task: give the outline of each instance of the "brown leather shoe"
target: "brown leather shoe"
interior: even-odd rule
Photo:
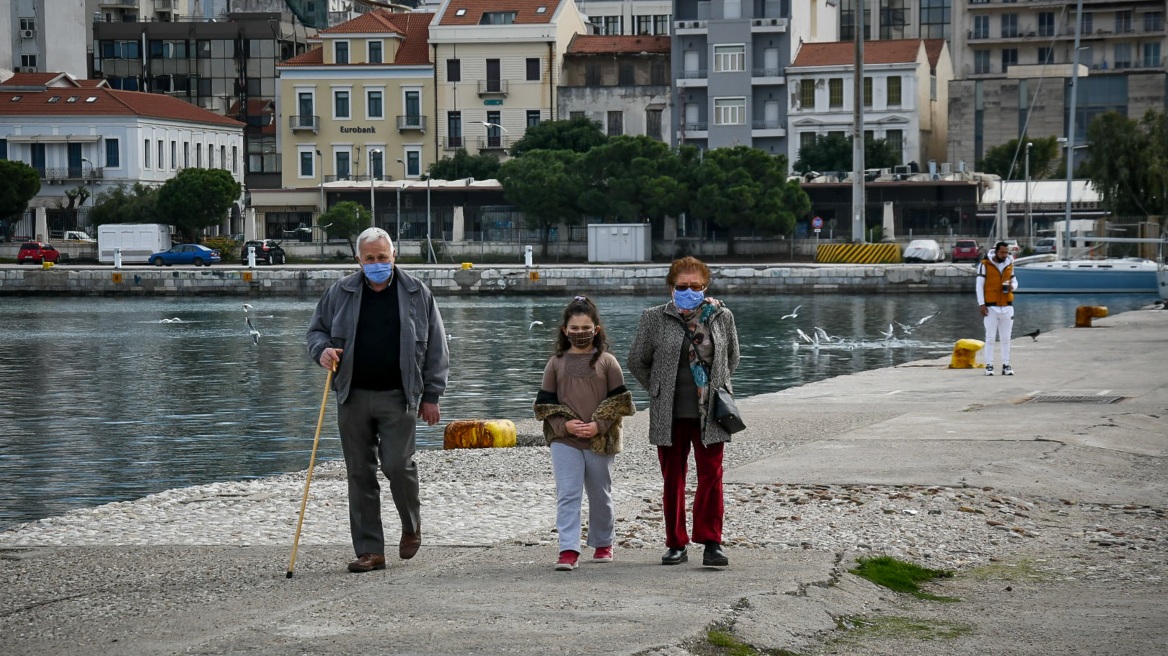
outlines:
[[[422,535],[420,528],[414,534],[403,533],[399,545],[399,557],[405,561],[414,557],[420,548]]]
[[[384,556],[380,554],[364,553],[359,556],[357,560],[349,563],[348,568],[349,572],[359,573],[386,569],[385,560]]]

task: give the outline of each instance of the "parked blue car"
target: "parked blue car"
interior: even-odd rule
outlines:
[[[221,261],[220,252],[198,244],[177,244],[167,251],[153,253],[148,261],[155,266],[169,266],[177,264],[193,264],[197,266],[209,266]]]

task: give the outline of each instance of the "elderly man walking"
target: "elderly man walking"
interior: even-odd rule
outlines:
[[[357,559],[347,565],[350,572],[366,572],[385,568],[385,543],[381,517],[380,487],[377,476],[378,463],[387,479],[403,528],[398,550],[400,559],[411,559],[422,545],[418,473],[414,460],[416,417],[433,426],[440,421],[439,399],[445,390],[449,366],[449,356],[442,319],[429,288],[394,264],[395,252],[389,234],[379,228],[368,228],[357,237],[357,260],[362,269],[334,283],[322,296],[311,319],[307,335],[308,352],[313,361],[336,372],[333,382],[337,403],[338,426],[347,472],[351,535]]]

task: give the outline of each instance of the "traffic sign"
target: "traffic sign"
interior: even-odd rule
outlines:
[[[823,227],[824,223],[823,219],[819,216],[815,216],[812,220],[812,227],[817,230],[817,231]]]

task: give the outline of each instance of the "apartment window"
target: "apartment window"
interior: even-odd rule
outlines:
[[[813,147],[816,139],[816,133],[812,132],[800,132],[799,137],[800,149],[807,147]]]
[[[461,67],[459,59],[448,59],[446,62],[446,80],[449,82],[457,82],[461,81]]]
[[[421,103],[420,96],[421,92],[418,90],[405,90],[403,97],[403,102],[405,113],[407,120],[412,125],[421,125]]]
[[[671,15],[654,15],[654,26],[653,35],[669,35],[670,31],[669,27],[671,22]]]
[[[35,18],[19,18],[20,30],[36,30],[36,22]]]
[[[653,62],[650,67],[650,85],[663,86],[668,85],[666,69],[666,64],[663,62],[657,61],[659,62]]]
[[[635,16],[635,35],[648,35],[652,34],[652,16],[648,15],[641,16]]]
[[[873,106],[873,81],[871,77],[865,77],[863,81],[863,96],[864,107],[869,108]]]
[[[21,66],[27,68],[37,68],[37,54],[21,54]]]
[[[299,177],[304,178],[311,178],[315,177],[314,166],[314,153],[310,150],[301,150],[299,153]]]
[[[539,81],[541,78],[541,73],[540,58],[526,58],[526,81]]]
[[[185,141],[184,140],[183,147],[183,167],[186,168],[190,166],[190,143]]]
[[[480,20],[480,25],[506,25],[513,24],[518,13],[514,11],[495,11],[493,12],[484,12]]]
[[[1128,33],[1133,31],[1132,24],[1132,11],[1130,10],[1115,11],[1115,33]]]
[[[384,150],[370,148],[368,151],[368,167],[371,177],[378,180],[384,179],[385,175],[384,166]]]
[[[887,79],[887,105],[891,107],[901,106],[902,101],[902,78],[899,76],[892,76]]]
[[[717,125],[741,125],[745,124],[745,98],[716,98],[714,101],[714,123]]]
[[[908,24],[909,13],[906,0],[880,0],[879,16],[880,20],[880,40],[901,39],[907,37],[905,28]]]
[[[1158,32],[1163,30],[1164,26],[1162,12],[1144,12],[1144,32]]]
[[[974,74],[989,74],[991,66],[990,61],[991,52],[988,50],[974,50]]]
[[[585,118],[585,112],[581,111],[569,111],[569,119],[574,121]]]
[[[920,26],[920,38],[927,39],[949,39],[951,35],[950,31],[952,7],[952,0],[920,0],[919,22]]]
[[[624,134],[623,127],[623,111],[609,111],[607,114],[607,136],[619,136]]]
[[[1019,16],[1016,14],[1003,14],[1001,17],[1001,37],[1006,38],[1012,38],[1018,36],[1017,20]]]
[[[459,148],[464,147],[462,130],[461,111],[449,111],[447,118],[447,146],[451,148]]]
[[[1052,12],[1043,12],[1038,14],[1038,36],[1048,37],[1053,36],[1055,32],[1055,14]]]
[[[741,0],[724,0],[723,5],[723,17],[726,19],[736,19],[741,18]]]
[[[805,79],[800,82],[800,104],[802,109],[815,109],[815,80]]]
[[[591,62],[585,63],[585,86],[594,87],[600,86],[601,82],[601,69],[598,63]]]
[[[207,144],[207,168],[211,169],[215,168],[214,161],[214,148],[212,144]]]
[[[8,160],[7,147],[7,139],[0,139],[0,160]]]
[[[1018,51],[1015,47],[1010,49],[1003,49],[1001,54],[1002,68],[1003,73],[1007,72],[1009,67],[1018,63]]]
[[[160,139],[157,142],[157,168],[164,169],[165,167],[164,148],[165,144],[164,140]]]
[[[898,163],[903,161],[903,130],[889,130],[885,132],[885,137],[890,147],[896,158]]]
[[[336,151],[334,154],[336,179],[338,180],[350,178],[351,173],[351,156],[349,151],[344,150],[342,151]]]
[[[1114,51],[1114,60],[1116,69],[1124,69],[1133,67],[1132,54],[1132,47],[1130,43],[1115,44]]]
[[[233,145],[232,150],[232,156],[231,169],[232,173],[238,173],[238,161],[239,151],[238,146]]]
[[[195,144],[195,164],[196,168],[203,168],[202,148],[202,144]]]
[[[346,119],[350,118],[350,92],[346,90],[336,90],[334,93],[334,119]]]
[[[384,118],[383,91],[379,90],[367,90],[367,113],[369,119],[380,119]]]
[[[1039,47],[1037,51],[1037,64],[1048,64],[1053,62],[1053,48],[1045,47]]]
[[[618,69],[619,73],[618,78],[618,84],[621,86],[631,86],[635,84],[635,70],[632,62],[620,62]]]
[[[607,35],[618,35],[622,34],[622,16],[605,16],[602,20],[602,34]]]
[[[829,108],[836,109],[843,107],[843,80],[840,78],[829,78]]]
[[[151,144],[149,139],[144,139],[144,145],[143,152],[144,162],[143,164],[144,168],[151,168]]]
[[[1082,16],[1082,34],[1089,34],[1093,33],[1093,12],[1084,12]]]
[[[502,90],[501,64],[499,59],[485,59],[486,75],[486,90],[492,92],[498,92]]]
[[[170,143],[170,168],[173,169],[177,168],[177,141],[173,140]]]
[[[744,70],[744,45],[739,44],[737,45],[718,45],[714,46],[714,72],[738,72]]]
[[[221,144],[219,153],[220,159],[220,167],[224,169],[228,168],[226,157],[226,147]]]
[[[985,39],[989,38],[990,22],[988,15],[975,15],[973,18],[973,27],[971,37],[973,39]]]
[[[336,64],[349,64],[349,43],[346,41],[337,41],[334,45],[334,60]]]
[[[298,92],[298,110],[299,114],[298,125],[301,127],[314,127],[314,94],[310,92]]]
[[[367,44],[368,48],[368,63],[383,63],[383,43],[379,40],[369,40]]]
[[[1143,46],[1143,66],[1148,68],[1159,67],[1161,59],[1161,45],[1158,41],[1151,43],[1145,43]]]
[[[526,115],[526,126],[529,128],[539,125],[541,121],[541,110],[527,110]]]
[[[662,140],[662,120],[663,110],[659,109],[648,109],[646,112],[646,135],[657,140]]]
[[[487,123],[492,125],[486,126],[487,147],[491,148],[502,148],[501,111],[487,111]]]
[[[414,178],[420,177],[421,173],[421,152],[417,149],[411,149],[406,151],[406,171],[407,177]]]
[[[120,168],[120,146],[118,138],[105,138],[106,152],[106,166],[112,168]]]

